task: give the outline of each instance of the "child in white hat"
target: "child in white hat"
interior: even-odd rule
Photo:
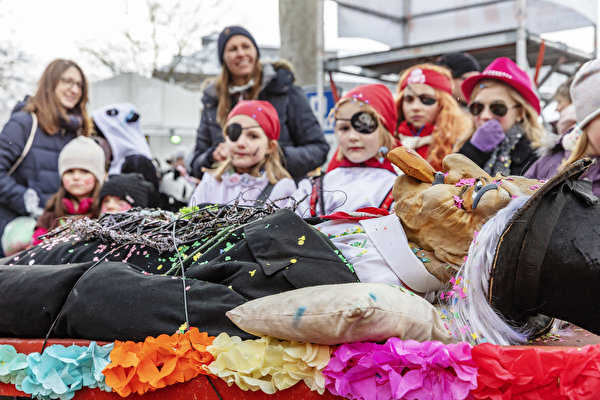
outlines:
[[[103,149],[91,138],[79,136],[67,144],[60,153],[58,161],[59,171],[61,178],[61,188],[49,199],[43,214],[38,218],[33,235],[33,245],[41,242],[38,237],[59,226],[68,218],[81,218],[87,216],[91,218],[98,218],[100,209],[99,204],[99,193],[105,178],[105,154]]]

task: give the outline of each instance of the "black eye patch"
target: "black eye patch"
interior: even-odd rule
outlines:
[[[373,115],[366,112],[358,112],[352,116],[350,120],[346,119],[336,119],[342,121],[349,121],[354,129],[355,130],[360,133],[367,134],[373,133],[378,127],[378,121]]]
[[[243,130],[245,129],[256,128],[260,128],[260,125],[252,126],[243,128],[240,124],[236,123],[232,123],[226,127],[226,133],[230,140],[234,142],[238,140],[241,135]]]

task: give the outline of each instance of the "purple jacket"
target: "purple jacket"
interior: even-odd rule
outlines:
[[[568,157],[569,153],[562,150],[543,157],[539,159],[525,172],[524,176],[533,179],[542,179],[546,180],[553,176],[557,171],[564,158]],[[592,182],[592,191],[595,196],[600,197],[600,156],[591,157],[597,161],[584,173],[580,179],[588,180]]]

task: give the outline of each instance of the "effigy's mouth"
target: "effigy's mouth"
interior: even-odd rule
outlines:
[[[483,195],[484,194],[490,190],[496,190],[498,189],[498,185],[494,183],[491,183],[484,186],[480,189],[477,192],[473,201],[472,208],[472,209],[476,209],[477,206],[480,200]]]

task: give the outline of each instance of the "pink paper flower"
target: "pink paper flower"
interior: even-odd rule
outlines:
[[[445,345],[439,342],[419,342],[411,340],[403,341],[397,338],[391,338],[383,345],[365,342],[343,344],[335,351],[328,365],[323,371],[326,378],[326,388],[336,395],[352,399],[374,400],[391,398],[402,399],[439,399],[450,400],[467,398],[469,391],[477,387],[477,365],[472,361],[470,345],[465,342]]]

